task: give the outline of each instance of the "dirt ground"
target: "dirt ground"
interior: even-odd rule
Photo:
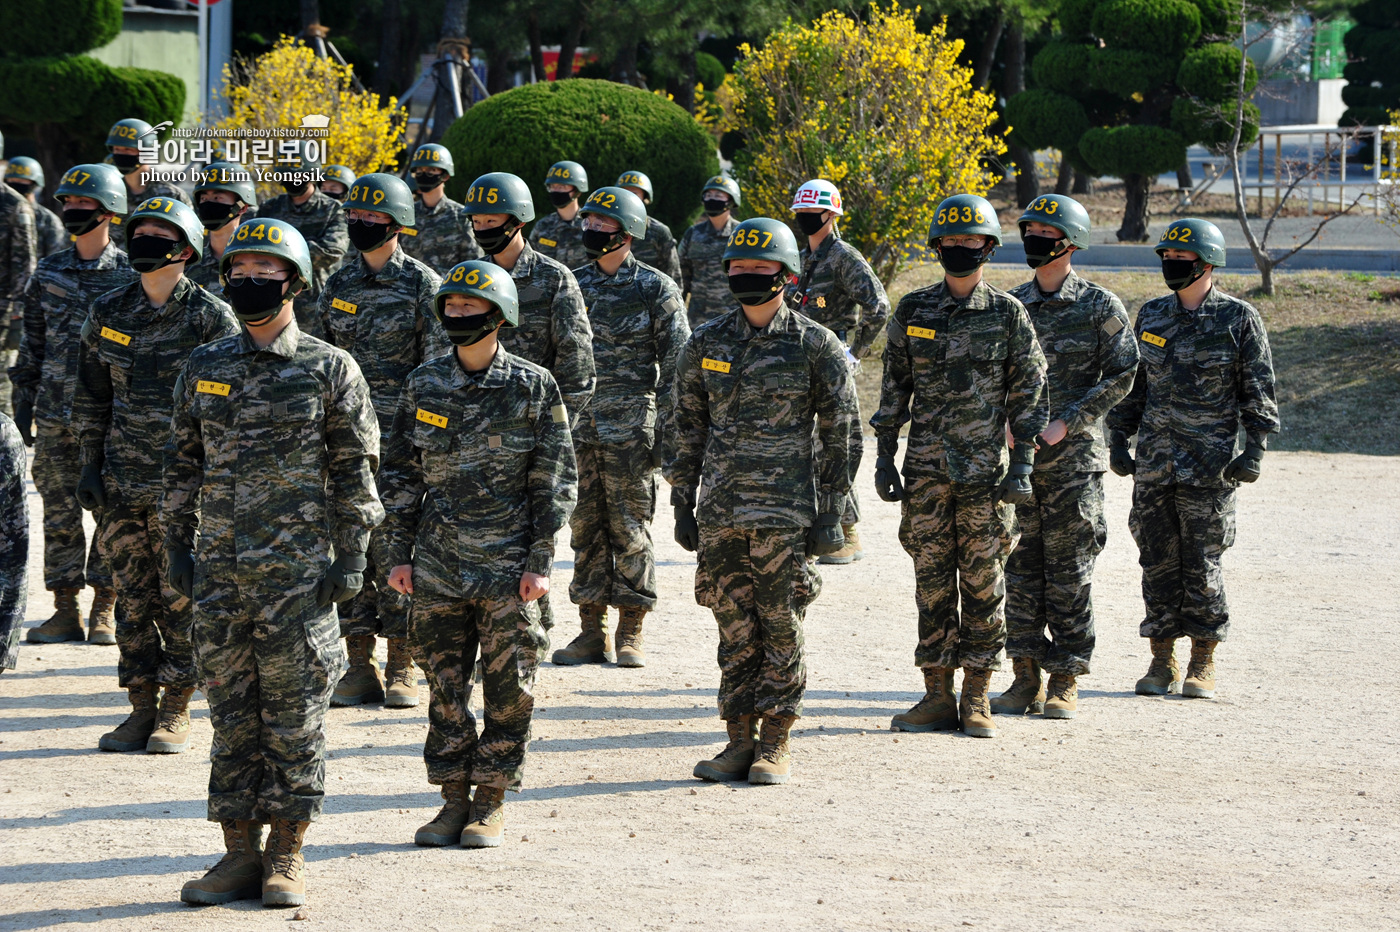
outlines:
[[[794,741],[795,777],[784,787],[715,786],[691,778],[691,767],[720,747],[714,622],[691,599],[693,561],[672,542],[669,520],[657,521],[661,606],[648,625],[649,667],[543,668],[525,792],[507,799],[506,845],[490,851],[414,848],[412,834],[439,806],[420,764],[427,710],[332,709],[326,813],[308,834],[309,920],[322,928],[467,929],[1065,929],[1088,930],[1395,928],[1400,921],[1400,726],[1400,632],[1393,594],[1400,585],[1400,458],[1271,452],[1261,481],[1240,494],[1239,541],[1225,563],[1235,626],[1219,654],[1218,699],[1140,698],[1131,689],[1147,665],[1134,547],[1125,527],[1130,482],[1107,478],[1111,536],[1097,573],[1098,647],[1076,721],[1003,718],[997,740],[888,733],[889,717],[918,699],[911,564],[896,541],[897,507],[876,501],[863,475],[865,561],[825,570],[824,591],[808,615],[808,704]],[[143,930],[282,929],[293,913],[248,902],[193,910],[178,903],[178,887],[218,859],[219,831],[203,817],[210,731],[205,703],[197,699],[192,750],[177,757],[97,752],[97,737],[124,716],[112,647],[24,645],[18,670],[0,677],[0,930],[70,927]],[[36,624],[52,607],[35,576],[28,616]],[[566,588],[570,564],[562,562],[553,584]]]

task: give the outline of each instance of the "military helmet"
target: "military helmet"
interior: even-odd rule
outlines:
[[[591,213],[611,218],[619,222],[623,231],[637,240],[645,240],[648,224],[645,206],[639,197],[624,189],[613,185],[597,189],[591,194],[581,209],[580,213]]]
[[[184,244],[193,247],[193,255],[189,262],[198,262],[203,254],[204,227],[194,210],[183,202],[173,198],[158,196],[143,200],[124,222],[126,241],[129,250],[133,230],[139,221],[148,219],[161,221],[175,227],[183,236]]]
[[[636,187],[644,192],[644,202],[648,202],[655,198],[653,186],[648,176],[640,171],[628,170],[620,175],[615,184],[619,187]]]
[[[958,194],[944,199],[938,206],[928,237],[928,245],[936,248],[938,238],[945,236],[964,235],[984,235],[992,238],[994,245],[1001,246],[1001,230],[996,210],[986,198],[970,194]]]
[[[814,179],[806,182],[798,188],[794,195],[790,209],[795,211],[801,208],[818,208],[842,215],[844,211],[839,190],[834,184],[823,179]]]
[[[284,298],[289,299],[312,285],[312,265],[308,247],[301,233],[288,222],[276,219],[256,217],[240,224],[225,250],[220,267],[221,279],[226,285],[232,257],[240,253],[254,253],[278,257],[291,263],[297,275]]]
[[[734,206],[739,206],[741,199],[740,189],[736,181],[724,175],[716,175],[707,180],[702,189],[702,198],[704,191],[713,190],[722,191],[730,196]]]
[[[416,223],[412,193],[406,183],[397,176],[386,173],[370,173],[358,177],[350,188],[344,204],[345,209],[365,209],[384,213],[401,226],[412,228]]]
[[[419,146],[414,152],[410,164],[410,172],[422,169],[437,169],[445,172],[451,178],[454,174],[454,165],[451,152],[445,147],[439,144],[430,143]]]
[[[257,206],[256,190],[250,173],[241,164],[225,161],[209,163],[207,168],[199,174],[199,179],[194,188],[195,200],[200,192],[217,190],[233,193],[245,204],[253,207]]]
[[[152,131],[153,127],[145,121],[135,118],[128,118],[117,121],[109,130],[106,145],[109,151],[116,146],[135,148],[139,145],[138,140]]]
[[[469,260],[453,267],[443,278],[434,298],[434,308],[440,321],[444,316],[446,296],[456,294],[484,299],[499,309],[507,326],[516,327],[519,319],[519,309],[517,288],[508,271],[490,262],[479,260]]]
[[[54,195],[55,199],[61,201],[66,196],[85,197],[97,200],[105,210],[124,215],[128,208],[126,187],[122,176],[113,165],[102,163],[84,163],[72,167],[64,174]]]
[[[481,176],[473,181],[462,202],[468,214],[492,214],[501,213],[509,215],[526,224],[535,218],[533,199],[527,185],[519,176],[504,172],[493,172]]]
[[[324,180],[336,182],[345,186],[347,191],[357,178],[356,173],[344,165],[326,165],[322,169]]]
[[[1051,194],[1034,198],[1017,220],[1023,237],[1028,222],[1038,222],[1052,226],[1062,231],[1071,245],[1081,248],[1088,248],[1091,222],[1088,212],[1077,200],[1063,195]]]
[[[579,193],[586,193],[589,189],[586,169],[579,163],[572,161],[558,161],[551,166],[546,175],[545,184],[559,184],[572,185]]]
[[[728,241],[722,257],[724,267],[727,273],[730,261],[738,259],[754,259],[778,262],[791,274],[798,275],[801,269],[799,248],[793,232],[786,224],[771,218],[754,218],[742,222],[735,229]]]
[[[44,188],[45,178],[42,167],[38,161],[26,156],[18,156],[9,160],[4,177],[7,182],[12,179],[32,182],[38,190]],[[0,156],[3,156],[3,137],[0,137]]]
[[[1167,227],[1155,249],[1159,257],[1165,250],[1176,249],[1194,252],[1202,262],[1218,268],[1226,266],[1226,245],[1220,229],[1210,221],[1197,218],[1184,218],[1175,221]]]

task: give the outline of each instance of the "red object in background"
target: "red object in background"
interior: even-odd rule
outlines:
[[[557,48],[552,50],[548,49],[541,50],[546,80],[551,81],[557,80],[558,62],[560,52]],[[576,76],[584,64],[590,61],[596,61],[596,56],[583,50],[575,50],[573,73]]]

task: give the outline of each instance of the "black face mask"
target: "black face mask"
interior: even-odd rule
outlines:
[[[1199,259],[1168,259],[1162,258],[1162,265],[1163,276],[1166,284],[1174,292],[1179,291],[1191,285],[1205,274],[1204,263]]]
[[[368,223],[348,218],[347,223],[349,237],[352,243],[361,253],[370,252],[382,246],[392,235],[393,224]]]
[[[474,229],[474,236],[477,243],[486,254],[494,256],[503,251],[510,243],[515,233],[522,226],[518,221],[511,219],[499,225],[482,229]]]
[[[773,274],[754,273],[745,273],[735,274],[728,277],[728,289],[743,306],[753,307],[767,303],[782,291],[786,278],[786,274],[781,270]]]
[[[232,221],[240,208],[238,204],[230,205],[211,200],[199,201],[196,207],[196,211],[205,229],[211,232],[220,229]]]
[[[1032,268],[1038,268],[1060,257],[1068,246],[1065,238],[1053,238],[1037,235],[1025,234],[1022,239],[1027,265]]]
[[[74,236],[81,236],[97,228],[103,220],[100,216],[101,211],[96,208],[65,208],[62,212],[63,223],[66,230]]]
[[[620,230],[615,232],[584,229],[582,233],[582,244],[587,255],[592,259],[596,259],[622,246],[626,234]]]
[[[708,198],[702,200],[703,209],[705,214],[712,217],[721,215],[730,209],[730,202],[727,200]]]
[[[284,189],[289,195],[296,196],[303,195],[312,184],[308,181],[304,181],[300,183],[283,181],[281,184]]]
[[[548,194],[551,204],[556,208],[563,208],[576,199],[576,195],[572,192],[549,191]]]
[[[796,214],[797,223],[804,235],[810,237],[818,232],[827,222],[824,218],[823,213],[800,213]]]
[[[33,192],[36,186],[33,182],[8,180],[5,182],[14,190],[22,196],[26,197]]]
[[[339,202],[343,203],[348,195],[348,190],[343,190],[338,192],[334,192],[323,190],[323,192],[329,197]]]
[[[455,346],[469,346],[479,342],[496,329],[499,319],[497,311],[488,313],[454,317],[441,314],[440,318],[444,331]]]
[[[288,282],[269,280],[259,283],[250,278],[229,280],[224,290],[224,296],[229,302],[238,318],[247,323],[258,323],[266,320],[276,314],[285,300],[284,289]]]
[[[990,258],[990,250],[986,248],[979,250],[961,246],[940,246],[937,250],[940,261],[948,275],[959,278],[971,275]]]
[[[169,265],[185,248],[183,244],[153,235],[134,235],[128,241],[127,251],[132,268],[139,273],[153,272]]]
[[[426,192],[438,187],[445,183],[446,179],[434,173],[420,172],[413,175],[416,186],[420,192]]]
[[[113,153],[112,157],[114,166],[124,175],[131,174],[140,168],[139,155]]]

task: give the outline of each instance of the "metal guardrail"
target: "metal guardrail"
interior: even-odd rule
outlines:
[[[1395,185],[1400,172],[1397,162],[1397,144],[1400,140],[1400,127],[1389,125],[1342,127],[1322,125],[1285,125],[1262,127],[1254,150],[1258,181],[1242,179],[1242,188],[1256,190],[1257,212],[1263,216],[1268,190],[1273,189],[1274,210],[1287,198],[1300,197],[1306,192],[1309,214],[1316,212],[1319,204],[1325,213],[1334,206],[1340,211],[1347,209],[1349,187],[1361,199],[1370,197],[1375,213],[1381,213],[1380,189]],[[1370,163],[1351,158],[1350,151],[1355,144],[1368,140],[1372,146]],[[1266,140],[1273,138],[1272,181],[1268,180],[1266,161]],[[1248,177],[1248,154],[1242,154],[1241,165]],[[1216,178],[1224,177],[1229,170],[1227,165],[1216,173]],[[1292,154],[1285,156],[1285,137],[1293,141],[1287,144]]]

